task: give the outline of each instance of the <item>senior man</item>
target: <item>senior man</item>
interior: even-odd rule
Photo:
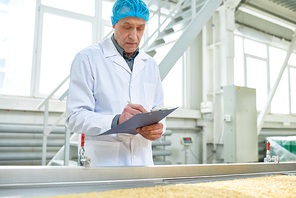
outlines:
[[[163,134],[165,126],[164,121],[137,129],[138,135],[132,135],[127,133],[97,136],[100,134],[124,122],[137,113],[143,113],[155,109],[164,108],[163,92],[158,67],[154,59],[141,50],[139,50],[139,45],[143,35],[149,16],[149,10],[146,4],[141,0],[118,0],[114,3],[112,11],[113,15],[111,18],[114,34],[100,43],[93,45],[82,50],[77,54],[72,64],[66,114],[66,126],[72,131],[80,134],[85,132],[85,154],[91,158],[91,166],[144,166],[153,165],[153,161],[151,145],[151,140],[155,140]]]

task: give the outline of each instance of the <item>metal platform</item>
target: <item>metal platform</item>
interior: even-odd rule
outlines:
[[[192,183],[234,179],[256,177],[279,174],[289,174],[296,175],[296,163],[288,162],[279,164],[271,163],[256,163],[234,164],[218,164],[196,165],[161,166],[141,167],[115,167],[95,168],[73,167],[66,167],[32,166],[28,167],[6,166],[0,167],[0,197],[32,197],[36,196],[41,197],[75,193],[92,192],[98,192],[117,189],[122,189],[142,187],[152,187],[158,185],[164,185],[182,183]]]

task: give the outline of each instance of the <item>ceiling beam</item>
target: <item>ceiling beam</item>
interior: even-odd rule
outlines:
[[[296,29],[296,24],[290,22],[276,16],[265,12],[263,11],[248,5],[243,6],[239,7],[240,12],[241,11],[257,17],[273,23],[284,27],[293,30],[291,31],[295,31]]]

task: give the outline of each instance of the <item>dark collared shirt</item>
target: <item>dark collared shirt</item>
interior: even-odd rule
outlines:
[[[131,71],[133,70],[133,66],[135,57],[139,54],[139,48],[137,48],[135,52],[134,52],[130,58],[128,58],[126,53],[119,45],[114,38],[114,33],[111,37],[111,39],[117,50],[125,60],[129,67]],[[117,126],[117,123],[119,118],[121,114],[117,114],[113,119],[111,124],[111,128],[115,128],[113,127]]]
[[[139,48],[137,48],[135,52],[134,52],[130,58],[128,58],[126,53],[119,45],[114,38],[114,33],[111,37],[111,39],[117,50],[125,60],[128,65],[129,66],[131,71],[133,70],[133,68],[134,60],[139,53]]]

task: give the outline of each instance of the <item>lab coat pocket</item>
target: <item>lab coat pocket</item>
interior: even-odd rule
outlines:
[[[145,99],[146,105],[147,105],[149,109],[147,109],[148,111],[152,109],[154,101],[155,94],[156,88],[156,84],[152,83],[144,83],[144,85]]]
[[[118,166],[119,158],[119,154],[120,142],[99,141],[94,140],[88,140],[90,141],[86,141],[85,146],[86,153],[91,159],[91,166]]]

